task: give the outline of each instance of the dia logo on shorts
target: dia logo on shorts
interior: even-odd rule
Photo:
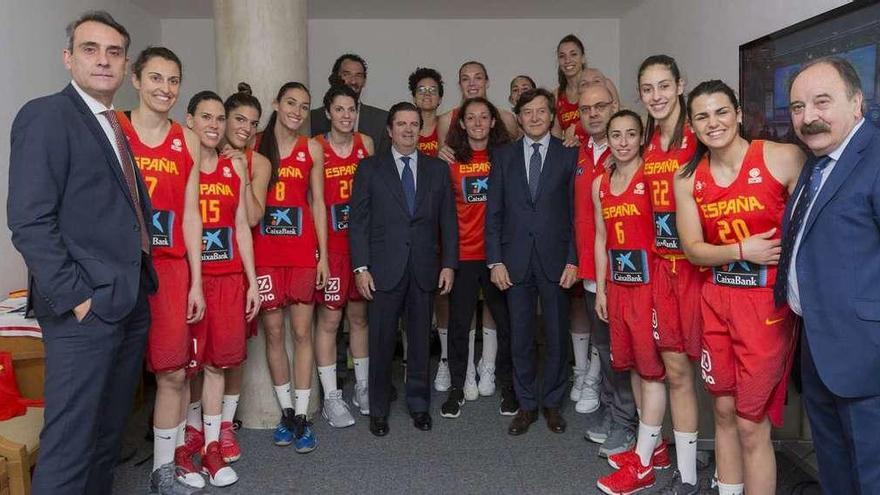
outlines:
[[[652,332],[654,340],[659,342],[660,340],[659,327],[657,313],[655,308],[652,308],[652,327],[653,331]]]
[[[705,382],[710,385],[714,385],[715,381],[714,377],[710,374],[712,370],[712,364],[710,355],[707,349],[703,349],[701,355],[701,376],[704,381]]]

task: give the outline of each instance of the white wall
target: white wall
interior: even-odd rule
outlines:
[[[183,80],[178,101],[171,113],[172,118],[184,123],[186,107],[191,97],[199,91],[207,89],[216,91],[215,52],[215,42],[212,19],[161,19],[161,44],[173,50],[180,59],[183,65]],[[220,95],[224,98],[228,95]]]
[[[654,54],[665,53],[675,58],[686,80],[686,90],[705,80],[715,78],[721,79],[735,89],[739,88],[739,45],[845,4],[846,0],[665,0],[661,2],[647,2],[633,9],[620,19],[620,40],[621,94],[624,104],[639,109],[636,91],[638,66],[645,57]]]
[[[70,77],[62,62],[62,51],[66,44],[65,25],[86,10],[105,9],[128,29],[132,38],[131,54],[137,54],[146,44],[157,43],[160,37],[159,19],[128,3],[115,0],[66,0],[62,2],[51,0],[0,0],[0,10],[4,11],[0,26],[0,68],[0,87],[5,92],[0,102],[0,183],[0,225],[5,234],[0,237],[0,300],[10,290],[26,287],[26,271],[23,261],[11,243],[11,235],[6,226],[6,206],[8,175],[9,139],[12,122],[18,109],[30,99],[59,91],[68,83]],[[124,84],[115,101],[117,107],[126,108],[136,101],[136,96],[130,84]]]

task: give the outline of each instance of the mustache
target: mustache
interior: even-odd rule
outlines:
[[[800,126],[800,131],[802,135],[813,135],[830,132],[830,126],[825,123],[818,120],[810,123],[805,123]]]

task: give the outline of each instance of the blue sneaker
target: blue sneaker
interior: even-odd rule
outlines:
[[[307,453],[313,451],[317,446],[317,441],[310,424],[304,415],[296,415],[293,420],[294,426],[293,430],[295,439],[295,450],[299,453]]]
[[[283,411],[281,419],[274,432],[273,439],[275,445],[282,446],[287,446],[293,443],[294,436],[293,431],[293,424],[294,410],[288,408]]]

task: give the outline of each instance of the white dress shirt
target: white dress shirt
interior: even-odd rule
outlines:
[[[550,141],[551,135],[549,132],[540,139],[536,141],[527,136],[523,136],[523,146],[525,161],[525,171],[528,182],[529,178],[529,162],[534,151],[532,145],[536,143],[540,144],[539,151],[541,158],[541,170],[543,170],[543,164],[545,160]]]
[[[114,107],[112,105],[108,108],[93,97],[80,88],[75,81],[70,81],[73,87],[84,101],[95,116],[110,143],[113,150],[116,155],[120,168],[122,168],[122,164],[120,152],[117,147],[115,134],[107,117],[101,113],[108,110],[113,111]]]
[[[417,177],[418,161],[417,157],[418,155],[417,150],[407,155],[400,153],[392,145],[392,154],[399,176],[402,181],[402,175],[404,167],[404,163],[400,157],[407,156],[410,158],[409,164],[413,174],[414,185],[417,191]]]
[[[796,236],[792,250],[792,254],[789,267],[788,278],[787,296],[789,307],[797,314],[802,316],[802,310],[800,302],[798,282],[797,277],[796,262],[803,233],[805,227],[814,203],[826,181],[846,147],[854,135],[864,123],[864,117],[854,127],[840,146],[836,149],[827,155],[829,162],[822,171],[819,188],[813,197],[804,217],[805,219]],[[793,213],[803,191],[801,191],[790,212]]]

